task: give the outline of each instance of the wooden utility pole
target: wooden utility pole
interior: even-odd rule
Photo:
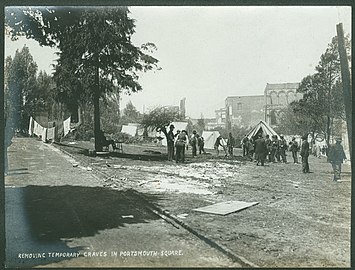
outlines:
[[[337,28],[338,46],[341,68],[342,83],[343,89],[343,94],[345,107],[347,127],[348,133],[349,148],[350,154],[350,160],[352,157],[352,98],[351,87],[350,74],[345,45],[345,41],[344,37],[343,26],[341,22],[335,27]]]

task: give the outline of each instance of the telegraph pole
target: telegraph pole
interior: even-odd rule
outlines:
[[[343,27],[342,23],[338,23],[336,27],[337,28],[338,46],[341,68],[342,83],[343,89],[343,94],[345,107],[347,127],[348,132],[348,136],[350,155],[351,161],[352,151],[352,98],[351,89],[350,74],[345,45],[345,41],[344,36]]]

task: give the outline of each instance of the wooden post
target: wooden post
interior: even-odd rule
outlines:
[[[350,74],[345,45],[345,41],[344,37],[343,26],[341,22],[335,27],[337,28],[338,46],[341,67],[341,71],[343,90],[344,103],[345,105],[346,118],[348,133],[349,148],[350,154],[350,160],[352,157],[352,98],[351,89]]]

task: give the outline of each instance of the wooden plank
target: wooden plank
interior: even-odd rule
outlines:
[[[199,208],[193,209],[193,211],[195,211],[219,215],[225,215],[236,212],[240,211],[247,208],[258,204],[260,202],[254,202],[234,201],[226,201],[228,202],[223,202],[214,204]]]

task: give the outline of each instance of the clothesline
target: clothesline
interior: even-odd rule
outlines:
[[[28,131],[30,136],[37,135],[35,136],[41,137],[42,141],[45,142],[49,140],[54,140],[55,138],[56,130],[57,132],[56,127],[48,128],[41,126],[31,115],[29,123],[29,131]],[[70,127],[71,117],[68,117],[67,119],[63,121],[63,136],[65,137],[70,131]]]

